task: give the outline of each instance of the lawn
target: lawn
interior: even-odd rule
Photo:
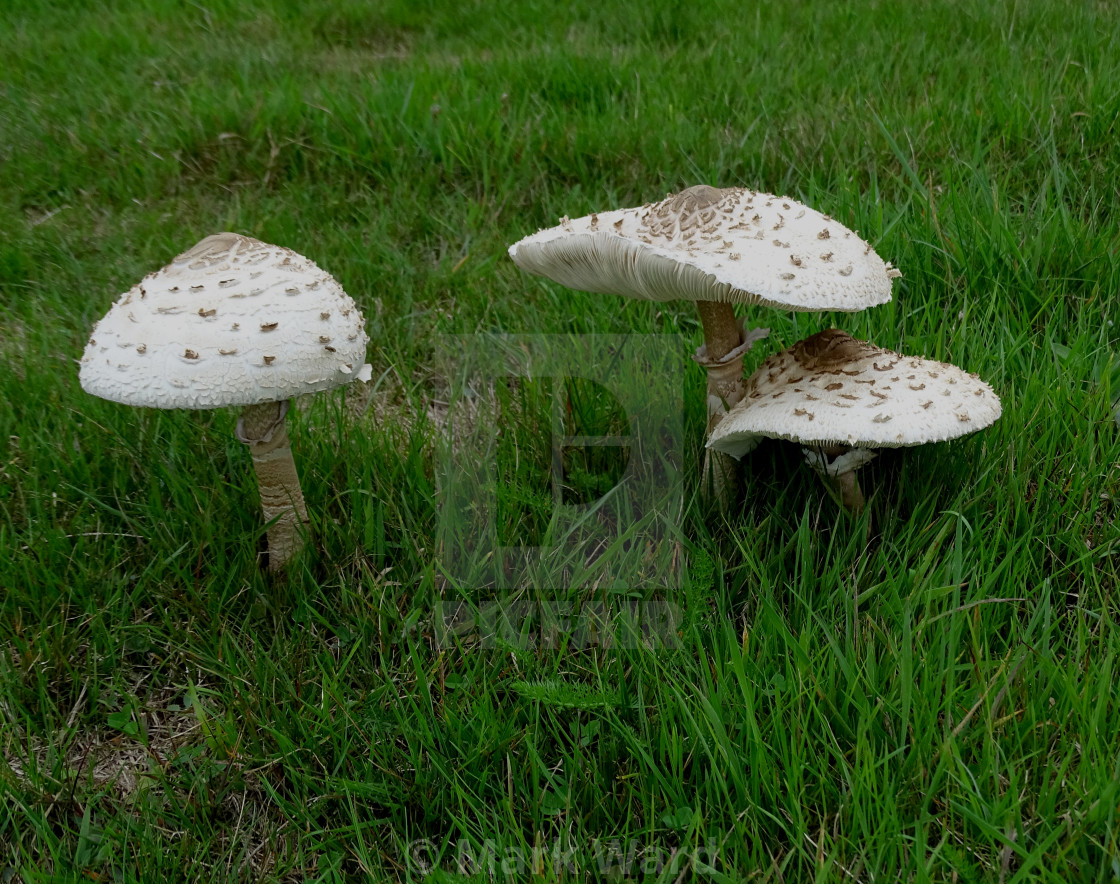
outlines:
[[[0,46],[0,880],[305,880],[1120,881],[1120,431],[1114,418],[1120,372],[1120,8],[1107,2],[603,2],[356,0],[301,4],[282,0],[7,0]],[[749,324],[771,328],[746,365],[831,325],[895,350],[956,363],[988,381],[1004,401],[996,425],[958,441],[883,454],[859,474],[870,505],[858,518],[841,514],[792,444],[767,442],[743,459],[744,493],[730,512],[711,511],[698,491],[705,409],[696,309],[571,291],[513,266],[507,245],[563,216],[641,204],[697,183],[756,188],[803,201],[856,230],[901,271],[892,303],[856,314],[799,314],[740,307]],[[288,425],[312,519],[311,548],[280,577],[261,570],[262,525],[247,449],[233,437],[236,412],[133,409],[84,394],[76,370],[91,328],[120,293],[205,236],[227,229],[293,248],[332,273],[366,313],[372,383],[297,403]]]

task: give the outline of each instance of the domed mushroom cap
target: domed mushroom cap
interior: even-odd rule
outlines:
[[[332,276],[296,252],[233,233],[220,233],[206,238],[122,295],[95,327],[81,361],[80,382],[87,392],[113,401],[140,406],[199,409],[276,401],[341,385],[362,376],[368,340],[360,310]]]
[[[1001,401],[985,382],[955,366],[923,358],[906,356],[854,339],[843,331],[831,329],[815,335],[766,360],[748,380],[745,396],[723,419],[710,438],[708,447],[740,457],[766,436],[807,444],[838,445],[866,448],[910,446],[955,438],[985,428],[1001,416]]]
[[[574,289],[623,295],[657,301],[685,298],[693,300],[762,304],[797,311],[856,311],[890,301],[892,278],[902,275],[885,262],[859,236],[825,215],[787,198],[740,188],[719,189],[701,184],[654,204],[562,220],[559,226],[543,230],[510,246],[509,255],[521,269],[552,279]]]

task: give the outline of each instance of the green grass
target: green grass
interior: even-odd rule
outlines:
[[[457,881],[458,859],[479,859],[478,879],[603,879],[613,850],[636,852],[630,878],[676,881],[670,852],[716,848],[710,880],[1115,881],[1120,879],[1120,529],[1120,441],[1111,410],[1120,392],[1120,86],[1120,13],[1109,3],[1018,2],[712,3],[373,2],[8,0],[0,45],[0,880],[403,879],[423,876],[409,845]],[[684,477],[681,502],[628,526],[633,501],[619,494],[585,526],[556,521],[545,433],[559,410],[571,435],[626,434],[616,408],[590,384],[524,378],[477,398],[475,419],[453,410],[454,336],[483,332],[660,335],[690,351],[701,337],[692,305],[639,303],[578,293],[517,272],[506,245],[563,215],[638,204],[698,182],[759,188],[800,198],[859,231],[905,274],[890,305],[850,316],[751,311],[748,321],[773,329],[747,362],[833,324],[882,345],[960,364],[989,381],[1005,402],[999,423],[959,442],[884,454],[860,474],[872,502],[863,518],[842,518],[792,446],[767,442],[745,459],[746,498],[726,519],[706,515],[694,487],[704,418],[702,369],[681,358],[684,455],[660,466]],[[76,363],[91,327],[120,292],[207,234],[229,228],[297,249],[334,274],[367,314],[376,387],[365,411],[328,394],[300,407],[290,429],[313,520],[314,549],[281,581],[258,568],[262,527],[247,452],[233,437],[233,412],[152,412],[106,403],[79,389]],[[442,537],[446,426],[486,429],[496,406],[506,418],[496,439],[498,535],[511,545],[604,531],[606,547],[548,564],[543,574],[577,582],[544,587],[528,569],[506,589],[454,579]],[[498,601],[677,606],[675,647],[453,636],[440,640],[435,612],[462,601],[490,611]],[[563,452],[568,499],[591,500],[625,466],[610,449]]]

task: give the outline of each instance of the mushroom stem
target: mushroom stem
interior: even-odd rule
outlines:
[[[725,415],[743,396],[742,376],[743,355],[753,338],[744,336],[730,303],[697,300],[696,304],[704,334],[704,349],[700,361],[707,370],[707,423],[705,437],[709,436]],[[725,454],[706,449],[701,475],[701,490],[704,497],[724,510],[732,504],[738,492],[738,474],[735,459]]]
[[[854,471],[850,471],[834,477],[827,477],[824,481],[831,495],[845,510],[854,515],[858,515],[863,509],[865,505],[865,499]]]
[[[289,405],[288,401],[245,406],[235,430],[239,440],[248,444],[257,476],[264,521],[272,523],[267,532],[270,571],[279,572],[303,545],[303,531],[309,521],[286,430],[286,416]]]
[[[832,498],[848,512],[853,515],[858,515],[865,507],[865,499],[859,484],[855,471],[875,457],[874,452],[860,448],[854,448],[844,445],[833,445],[827,447],[803,449],[808,464],[818,473]]]
[[[708,358],[715,362],[719,361],[742,343],[742,333],[735,316],[733,307],[730,303],[710,301],[697,301],[696,305],[702,325]]]

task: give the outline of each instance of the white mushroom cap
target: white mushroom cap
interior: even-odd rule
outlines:
[[[760,304],[797,311],[856,311],[891,300],[891,279],[902,274],[886,263],[860,237],[831,218],[790,199],[740,188],[719,189],[701,184],[646,206],[594,214],[575,219],[562,218],[559,226],[543,230],[510,246],[509,255],[521,269],[550,278],[574,289],[623,295],[657,301],[685,298],[693,300]]]
[[[819,333],[766,360],[746,382],[746,394],[713,431],[707,446],[738,457],[752,449],[760,437],[780,438],[811,445],[869,448],[910,446],[955,438],[985,428],[1001,416],[1001,402],[991,388],[977,377],[955,366],[923,358],[906,356],[854,339],[842,331],[831,329]]]
[[[233,233],[220,233],[206,238],[122,295],[94,329],[81,361],[80,382],[87,392],[113,401],[140,406],[198,409],[276,401],[331,388],[368,375],[365,357],[368,340],[360,310],[332,276],[296,252]]]

